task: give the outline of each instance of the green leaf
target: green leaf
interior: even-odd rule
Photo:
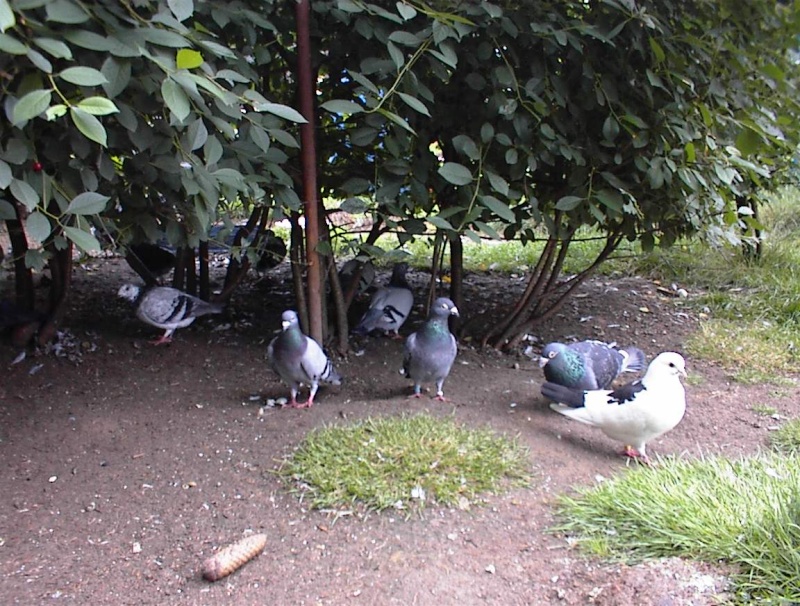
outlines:
[[[416,136],[415,132],[405,119],[395,113],[390,111],[383,108],[378,108],[377,112],[382,115],[395,124],[396,124],[411,134]]]
[[[161,92],[165,103],[178,120],[182,122],[189,114],[191,109],[189,100],[185,92],[180,85],[173,80],[167,77],[162,83],[161,88]]]
[[[14,27],[16,23],[15,16],[11,8],[6,0],[0,0],[0,32],[4,32],[8,29]]]
[[[572,210],[579,206],[584,199],[580,197],[568,195],[561,198],[557,201],[555,207],[557,210],[568,211]]]
[[[57,74],[62,79],[73,84],[81,86],[96,86],[108,83],[108,81],[101,71],[90,67],[80,66],[66,69]]]
[[[760,135],[751,128],[745,127],[739,134],[736,139],[736,146],[743,156],[750,156],[757,153],[761,148],[763,141]]]
[[[178,50],[176,57],[176,65],[178,69],[193,69],[199,67],[203,62],[203,55],[198,51],[191,49],[181,48],[183,49]]]
[[[26,231],[33,241],[41,243],[44,242],[52,232],[52,227],[49,220],[45,215],[38,211],[35,211],[29,215],[25,221],[25,225]]]
[[[42,54],[35,49],[29,48],[26,54],[27,57],[35,67],[48,74],[52,74],[53,68],[52,63]]]
[[[88,97],[80,101],[76,106],[88,113],[94,115],[107,115],[119,112],[119,110],[115,104],[107,98],[96,96],[92,97]]]
[[[609,209],[618,213],[622,213],[623,203],[622,195],[618,192],[605,189],[594,192],[594,197],[603,205]]]
[[[461,164],[453,162],[445,162],[438,170],[438,174],[451,184],[461,186],[471,183],[473,178],[470,170]]]
[[[104,147],[107,145],[107,135],[105,129],[100,121],[96,117],[77,107],[74,107],[70,109],[70,115],[74,124],[83,135],[87,138],[98,143]]]
[[[186,147],[192,151],[200,148],[204,146],[208,137],[208,131],[202,118],[198,118],[190,124],[186,132]]]
[[[613,116],[608,115],[605,120],[602,129],[603,136],[606,141],[613,142],[616,138],[620,131],[620,127],[618,122]]]
[[[56,58],[71,60],[73,58],[71,50],[64,42],[50,38],[44,38],[40,37],[33,39],[33,42],[43,50],[52,56]],[[6,0],[0,0],[0,6],[2,3]]]
[[[79,215],[91,215],[98,214],[104,210],[108,201],[110,198],[95,192],[85,192],[78,195],[71,200],[66,210],[67,213]]]
[[[427,217],[427,221],[436,227],[436,228],[448,231],[454,231],[452,225],[445,219],[436,215]]]
[[[26,45],[10,35],[4,33],[0,33],[0,50],[9,54],[16,55],[26,55],[29,49]]]
[[[31,119],[39,115],[47,109],[51,101],[52,90],[48,89],[38,89],[28,93],[18,100],[12,112],[12,124],[17,125]]]
[[[499,193],[504,196],[508,196],[510,189],[508,182],[502,177],[493,172],[487,170],[485,173],[489,181],[492,188]]]
[[[696,162],[696,151],[695,146],[693,142],[689,141],[684,147],[686,159],[687,162],[692,163]]]
[[[467,135],[460,134],[454,137],[452,141],[454,148],[459,152],[463,153],[471,160],[476,161],[480,159],[480,150],[472,138]]]
[[[499,233],[493,228],[489,225],[484,222],[475,220],[474,224],[481,231],[490,237],[494,239],[498,240],[502,239]]]
[[[0,189],[6,189],[11,183],[13,179],[13,175],[10,166],[4,161],[0,159]]]
[[[68,109],[67,105],[63,104],[56,104],[56,105],[49,106],[45,112],[45,116],[48,121],[52,121],[63,116],[67,113]]]
[[[649,43],[651,50],[655,56],[656,62],[660,63],[665,60],[666,56],[664,51],[657,41],[653,37],[649,37]]]
[[[249,134],[251,140],[264,152],[268,151],[271,145],[271,141],[266,131],[261,127],[255,124],[251,126]]]
[[[421,101],[414,97],[405,93],[397,92],[398,96],[410,107],[419,113],[424,115],[430,117],[430,114],[426,106]]]
[[[5,200],[0,198],[0,220],[13,220],[17,218],[15,209],[13,205],[9,202]]]
[[[501,219],[509,223],[516,223],[516,218],[514,212],[505,204],[496,198],[490,196],[484,195],[479,197],[480,203],[491,211]]]
[[[70,226],[63,227],[66,236],[76,245],[85,252],[90,252],[102,250],[100,244],[95,237],[91,234],[78,228]]]
[[[296,110],[288,106],[269,102],[255,107],[256,111],[269,113],[293,122],[303,124],[308,121]]]
[[[181,22],[192,16],[194,12],[194,5],[193,0],[168,0],[167,3],[171,11],[179,22]]]
[[[362,112],[364,111],[362,106],[352,101],[340,99],[332,99],[321,104],[320,107],[329,112],[346,116]]]
[[[69,24],[75,24],[82,23],[88,20],[90,16],[79,4],[70,0],[55,0],[52,2],[48,2],[46,8],[47,20],[55,22]]]
[[[413,7],[409,5],[404,2],[399,1],[395,3],[398,12],[404,21],[408,21],[412,19],[417,15],[417,11]]]
[[[398,30],[391,33],[388,39],[392,42],[406,46],[417,47],[422,43],[422,39],[418,36],[410,32],[402,30]]]

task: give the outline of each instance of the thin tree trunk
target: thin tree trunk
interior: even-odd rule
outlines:
[[[12,248],[12,256],[14,265],[15,279],[16,302],[17,306],[26,311],[33,311],[35,303],[35,297],[32,270],[25,265],[25,259],[28,249],[28,242],[23,227],[21,214],[23,209],[19,203],[15,203],[17,219],[6,220],[6,223]]]
[[[210,286],[209,263],[209,244],[207,239],[200,242],[198,251],[199,271],[199,294],[200,298],[207,301],[210,300],[211,291]]]
[[[52,242],[47,244],[46,248],[52,254],[49,264],[51,276],[50,303],[47,318],[39,330],[37,342],[41,346],[51,341],[55,335],[58,328],[66,313],[69,289],[71,284],[73,243],[68,240],[65,248],[58,250]]]
[[[308,333],[309,318],[308,309],[305,295],[306,293],[303,282],[303,260],[305,256],[303,253],[303,235],[302,230],[299,225],[299,215],[296,213],[292,213],[290,219],[291,224],[290,247],[290,257],[292,273],[292,277],[296,302],[296,310],[298,314],[301,326],[304,332]]]
[[[457,234],[449,240],[450,250],[450,268],[451,270],[450,297],[461,313],[464,313],[463,284],[464,269],[463,268],[463,244],[460,236]],[[461,316],[453,319],[453,326],[455,330],[458,330],[464,320]]]
[[[310,29],[310,0],[297,0],[296,7],[298,61],[298,88],[300,112],[307,122],[300,126],[301,138],[301,157],[306,243],[306,251],[309,335],[321,344],[323,341],[323,305],[321,260],[317,249],[320,231],[319,227],[318,204],[319,196],[316,165],[314,97],[316,88],[312,76]]]

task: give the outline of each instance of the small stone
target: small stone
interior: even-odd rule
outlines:
[[[490,565],[486,566],[485,571],[490,574],[494,574],[496,573],[496,569],[494,565],[492,564],[488,564]]]
[[[54,475],[54,476],[49,477],[48,481],[50,482],[48,483],[53,483],[57,481],[58,477]]]

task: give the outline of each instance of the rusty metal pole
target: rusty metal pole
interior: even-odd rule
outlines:
[[[309,24],[310,16],[310,0],[297,0],[296,11],[298,54],[299,111],[308,122],[300,126],[301,138],[301,158],[305,225],[309,330],[309,335],[321,344],[323,340],[322,311],[322,283],[321,260],[317,250],[320,232],[319,227],[317,174],[316,166],[314,98],[316,87],[312,77]]]

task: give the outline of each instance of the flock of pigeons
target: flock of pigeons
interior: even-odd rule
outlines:
[[[549,407],[561,414],[599,429],[610,438],[624,444],[623,454],[648,463],[646,444],[674,428],[684,416],[686,403],[685,391],[680,379],[686,376],[685,361],[679,353],[662,352],[648,364],[644,352],[636,348],[618,349],[611,344],[590,340],[569,344],[549,343],[542,351],[539,363],[546,377],[540,392],[552,402]],[[271,367],[290,388],[289,407],[302,408],[311,407],[321,382],[340,386],[342,378],[318,343],[301,331],[296,312],[288,310],[282,313],[282,331],[268,345],[268,359]],[[436,399],[444,401],[443,385],[457,356],[457,342],[448,325],[449,317],[460,314],[454,303],[445,297],[434,300],[426,323],[405,339],[402,374],[413,381],[413,397],[420,397],[422,384],[435,384]],[[141,321],[166,331],[153,344],[169,343],[175,330],[190,325],[197,317],[222,312],[222,307],[169,287],[142,287],[126,283],[118,291],[119,296],[134,303],[136,315]],[[376,290],[371,298],[369,307],[354,330],[364,336],[376,330],[400,339],[399,332],[412,310],[414,298],[406,278],[408,264],[395,265],[389,284]],[[616,387],[611,386],[622,373],[646,371],[641,378]],[[297,402],[300,385],[310,386],[307,402]]]

